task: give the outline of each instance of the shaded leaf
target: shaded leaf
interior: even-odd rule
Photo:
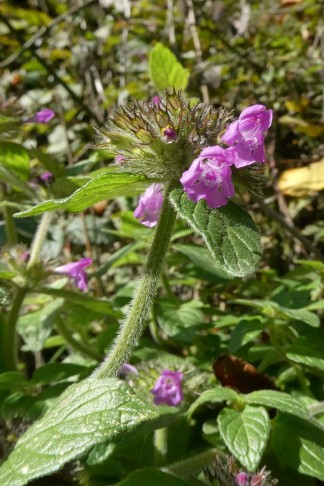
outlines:
[[[132,473],[125,479],[119,483],[119,486],[153,486],[165,486],[166,484],[169,486],[189,486],[190,483],[185,482],[184,480],[168,473],[154,468],[149,467],[136,471]]]
[[[324,481],[324,432],[319,430],[312,425],[298,418],[284,414],[279,414],[276,418],[273,429],[271,442],[276,453],[281,461],[299,472],[319,479]]]
[[[188,416],[191,417],[196,410],[203,405],[209,403],[217,403],[225,401],[229,401],[234,402],[238,400],[239,396],[234,390],[224,387],[215,387],[212,389],[206,390],[202,392],[200,396],[196,399],[190,407],[187,412]]]
[[[21,179],[24,181],[27,181],[29,177],[29,154],[27,150],[22,146],[18,144],[12,142],[8,142],[0,141],[0,164],[10,170]]]

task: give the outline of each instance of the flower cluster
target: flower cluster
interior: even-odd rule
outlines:
[[[183,394],[181,384],[183,378],[183,374],[179,371],[163,370],[161,374],[157,380],[151,392],[154,396],[154,403],[157,405],[164,403],[170,406],[176,406],[180,404],[183,399]]]
[[[234,197],[234,188],[232,180],[232,166],[239,169],[255,163],[265,163],[264,136],[272,121],[272,110],[267,110],[265,106],[256,104],[243,110],[239,118],[228,126],[220,140],[229,146],[225,148],[218,145],[204,148],[196,159],[195,158],[188,169],[182,173],[180,181],[189,198],[196,202],[204,198],[210,208],[218,208],[227,204],[228,199]],[[162,190],[163,184],[152,184],[141,197],[134,214],[144,225],[152,227],[156,224],[160,214],[163,201]],[[176,137],[176,132],[168,127],[163,133],[169,142]]]

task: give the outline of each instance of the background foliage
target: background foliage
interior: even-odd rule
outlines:
[[[324,340],[320,319],[323,311],[323,217],[324,153],[323,2],[312,0],[250,1],[140,0],[71,2],[32,0],[21,2],[3,0],[0,9],[0,108],[0,202],[1,286],[0,291],[2,347],[0,384],[1,454],[5,460],[20,436],[63,394],[68,386],[87,378],[108,349],[129,302],[152,239],[153,231],[144,227],[131,215],[136,203],[134,196],[146,187],[137,175],[127,189],[120,178],[108,194],[105,187],[106,165],[114,160],[111,154],[97,148],[94,127],[100,128],[114,108],[133,97],[147,101],[170,84],[186,90],[187,98],[198,98],[239,113],[244,106],[260,102],[275,111],[274,123],[267,138],[268,178],[263,197],[251,196],[243,202],[259,226],[264,254],[258,274],[242,279],[232,277],[212,260],[201,239],[182,220],[178,220],[156,300],[147,319],[148,327],[131,361],[139,368],[139,377],[127,377],[139,397],[124,419],[133,429],[125,434],[122,427],[116,431],[104,425],[114,421],[108,410],[103,418],[99,402],[94,399],[93,417],[104,426],[84,430],[92,440],[72,440],[71,454],[57,460],[70,446],[71,436],[50,443],[53,464],[42,465],[43,457],[30,459],[31,469],[21,476],[7,476],[25,457],[24,441],[2,468],[9,485],[36,484],[38,475],[51,474],[51,484],[121,485],[152,484],[217,484],[197,470],[173,464],[211,449],[232,454],[243,468],[252,472],[266,465],[281,484],[314,486],[324,480],[323,390]],[[61,210],[51,213],[49,228],[41,250],[41,262],[29,269],[23,255],[31,244],[40,218],[13,219],[13,213],[26,210],[47,199],[65,198],[95,177],[100,181],[79,193],[75,215]],[[152,404],[151,387],[164,368],[183,370],[185,399],[179,410],[167,407],[158,411]],[[93,257],[88,294],[81,294],[67,279],[52,275],[55,267],[83,256]],[[57,114],[48,124],[28,123],[28,118],[45,106]],[[18,368],[8,346],[8,322],[17,324]],[[111,408],[124,407],[130,390],[120,381]],[[33,440],[48,427],[58,427],[45,417],[23,440]],[[39,176],[47,170],[55,176],[50,182],[42,182]],[[157,441],[162,429],[167,447],[161,452]],[[81,429],[84,418],[68,426],[70,431]],[[20,315],[14,313],[12,303],[20,301]],[[70,199],[60,208],[74,210]],[[216,478],[225,465],[216,465]],[[264,385],[270,378],[276,389]],[[59,422],[63,412],[57,403]]]

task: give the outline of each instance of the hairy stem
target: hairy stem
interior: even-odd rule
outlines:
[[[6,232],[6,237],[8,246],[11,246],[17,244],[18,240],[17,233],[12,214],[13,214],[13,210],[12,209],[8,207],[4,207],[3,210]]]
[[[28,262],[27,269],[31,268],[36,262],[39,257],[40,252],[45,238],[47,233],[50,222],[52,217],[52,213],[47,212],[43,214],[33,240],[30,254],[30,258]]]
[[[18,319],[20,310],[27,291],[25,288],[17,288],[15,296],[12,303],[12,306],[5,323],[3,337],[3,360],[7,371],[17,371],[17,349],[16,326]]]
[[[175,212],[168,200],[168,195],[174,186],[172,182],[166,188],[164,196],[164,201],[160,217],[142,277],[140,279],[128,314],[113,345],[111,350],[104,362],[98,367],[94,374],[95,378],[103,378],[115,376],[117,375],[122,365],[127,361],[141,336],[145,326],[145,317],[153,301],[157,286],[159,276],[161,269],[170,241],[176,216]]]

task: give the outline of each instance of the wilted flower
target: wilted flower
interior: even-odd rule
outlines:
[[[238,119],[230,124],[222,137],[222,141],[234,148],[231,150],[234,165],[238,168],[257,162],[265,162],[264,141],[264,136],[266,131],[270,126],[272,122],[272,110],[268,110],[265,106],[256,104],[243,110]]]
[[[233,163],[231,157],[228,157],[228,151],[218,146],[215,146],[204,149],[198,158],[194,160],[189,169],[182,174],[180,181],[189,198],[197,202],[202,199],[205,199],[209,207],[213,208],[217,208],[223,205],[227,204],[228,199],[234,196],[234,187],[232,183],[230,165]]]
[[[140,197],[138,205],[134,212],[134,216],[139,219],[142,224],[148,227],[154,227],[156,224],[159,218],[163,202],[163,184],[159,183],[156,183],[149,186],[144,193]]]
[[[45,108],[35,113],[32,117],[28,119],[28,122],[41,123],[45,124],[55,117],[55,112],[52,110],[48,108]]]
[[[57,273],[65,274],[69,276],[74,279],[76,285],[80,290],[85,291],[87,290],[87,277],[86,273],[84,269],[92,264],[92,258],[81,258],[79,261],[70,263],[62,266],[57,267],[54,271]]]
[[[176,406],[180,404],[183,399],[183,395],[181,386],[181,382],[183,378],[183,374],[178,371],[163,370],[161,374],[157,380],[154,387],[151,391],[152,394],[155,395],[154,399],[154,403],[157,405],[164,403],[170,406]]]

